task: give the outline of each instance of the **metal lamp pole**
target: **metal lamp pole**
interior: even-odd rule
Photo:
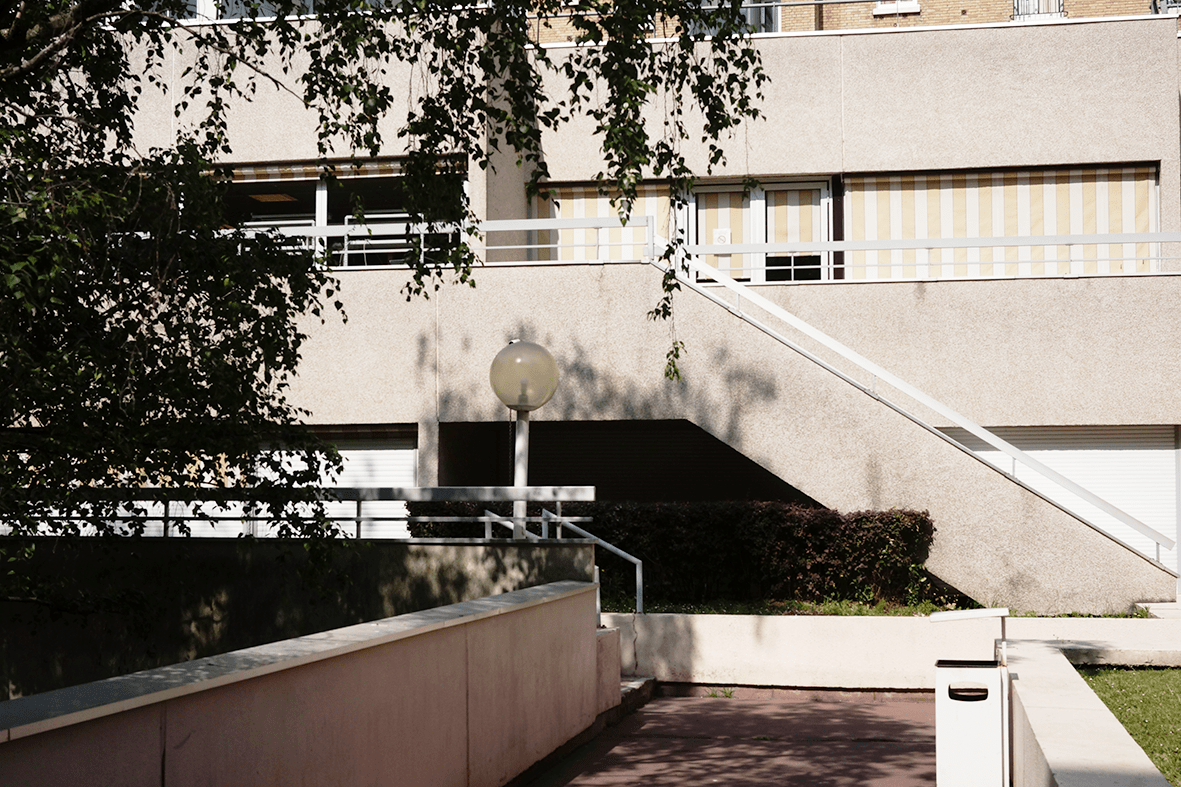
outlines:
[[[490,369],[490,383],[498,398],[516,413],[514,457],[514,487],[528,486],[529,413],[547,403],[556,391],[559,376],[557,366],[552,356],[543,346],[530,342],[513,340],[495,356]],[[526,501],[514,501],[514,539],[523,539],[525,535]]]

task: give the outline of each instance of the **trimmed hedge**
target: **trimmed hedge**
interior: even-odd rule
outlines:
[[[810,509],[779,502],[738,501],[703,503],[564,503],[564,515],[594,517],[586,530],[644,561],[645,598],[655,601],[696,603],[715,599],[820,601],[830,599],[910,603],[927,577],[922,569],[935,531],[929,513],[907,510],[867,511],[844,514],[826,509]],[[602,551],[596,554],[606,595],[628,596],[634,592],[633,565]],[[411,503],[412,516],[480,516],[486,508],[508,517],[512,505]],[[462,523],[415,523],[410,526],[414,537],[482,537],[482,525]],[[540,507],[530,507],[530,516],[539,515]]]

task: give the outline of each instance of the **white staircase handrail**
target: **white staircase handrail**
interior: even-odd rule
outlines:
[[[543,520],[548,527],[549,522],[554,522],[558,527],[556,538],[560,538],[560,532],[562,528],[569,529],[581,536],[594,542],[595,546],[599,546],[623,559],[632,563],[635,567],[636,609],[636,614],[643,614],[643,561],[603,540],[575,524],[568,519],[544,509],[542,513]]]

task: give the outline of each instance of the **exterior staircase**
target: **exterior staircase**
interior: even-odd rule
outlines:
[[[732,388],[730,418],[721,422],[712,415],[695,420],[702,427],[824,505],[842,510],[901,507],[929,510],[938,528],[927,566],[939,578],[986,605],[999,605],[1046,614],[1126,612],[1137,602],[1176,600],[1178,576],[1165,566],[1133,550],[1073,512],[983,460],[935,427],[949,424],[967,429],[1022,463],[1072,484],[1021,452],[796,318],[753,290],[694,260],[691,272],[679,277],[682,285],[701,296],[678,299],[677,333],[688,346],[727,355],[728,362],[752,370],[753,380]],[[1140,532],[1150,531],[1170,549],[1172,541],[1076,486],[1071,491]],[[768,369],[763,385],[775,387],[774,396],[759,396],[758,368]],[[787,415],[780,411],[785,401],[800,403]],[[688,376],[695,381],[708,371],[693,367]]]

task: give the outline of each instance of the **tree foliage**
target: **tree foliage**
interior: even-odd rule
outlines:
[[[214,24],[193,24],[191,0],[5,0],[0,3],[0,414],[5,430],[0,440],[0,519],[19,532],[35,532],[51,514],[85,514],[89,527],[107,528],[94,488],[138,485],[173,487],[244,486],[293,498],[339,459],[307,434],[286,394],[304,339],[297,319],[335,302],[333,281],[311,249],[294,248],[280,236],[224,228],[224,162],[232,158],[229,110],[265,86],[289,92],[317,119],[319,158],[376,156],[390,145],[405,146],[407,207],[412,222],[475,221],[471,207],[436,174],[455,160],[486,169],[503,150],[527,168],[531,193],[544,192],[547,175],[542,136],[581,114],[591,118],[603,162],[599,185],[617,195],[622,216],[629,213],[641,179],[665,180],[676,203],[693,181],[680,145],[704,141],[712,164],[722,161],[721,141],[739,122],[756,116],[764,77],[738,1],[710,9],[693,0],[500,0],[467,4],[434,0],[316,0],[309,17],[310,0],[235,1],[241,18]],[[173,97],[178,129],[173,145],[139,149],[134,125],[146,93],[169,89],[166,65],[177,51],[189,65]],[[468,282],[474,260],[471,249],[457,242],[441,260],[419,258],[407,295],[428,294],[449,276]],[[540,29],[564,24],[575,46],[553,50],[534,45]],[[324,533],[325,523],[291,520],[291,534]],[[669,314],[676,279],[669,277],[655,317]],[[390,78],[395,65],[410,63],[413,89]],[[398,117],[398,140],[382,140],[381,120]],[[662,124],[652,129],[643,118],[657,104]],[[275,495],[262,494],[262,504],[293,511]]]

